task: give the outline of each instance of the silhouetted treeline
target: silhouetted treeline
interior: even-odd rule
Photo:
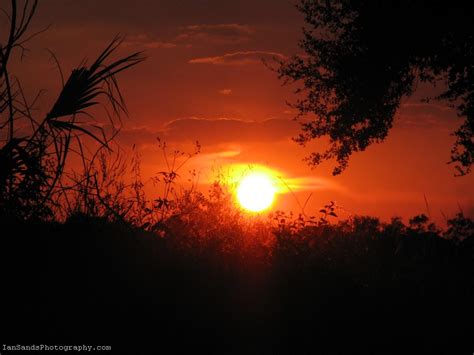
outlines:
[[[71,216],[65,223],[1,221],[2,299],[2,323],[8,327],[2,335],[3,343],[111,344],[117,353],[177,353],[202,350],[208,353],[358,353],[438,353],[455,354],[473,351],[474,229],[471,221],[460,214],[450,222],[450,229],[443,234],[423,216],[412,219],[407,227],[397,219],[386,225],[371,217],[358,217],[337,224],[313,223],[303,219],[289,220],[277,215],[273,222],[263,221],[253,224],[229,220],[211,228],[204,221],[215,222],[215,211],[201,211],[201,222],[176,218],[167,222],[166,236],[144,231],[128,224],[81,215]]]

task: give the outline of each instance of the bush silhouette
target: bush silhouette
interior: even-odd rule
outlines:
[[[407,344],[422,352],[430,351],[456,353],[471,349],[472,327],[451,327],[469,320],[473,314],[472,239],[446,238],[437,232],[406,226],[397,219],[385,224],[375,218],[354,216],[351,221],[291,226],[295,222],[290,219],[276,226],[272,220],[252,220],[243,217],[220,194],[212,191],[210,195],[185,196],[182,214],[177,211],[163,222],[164,235],[146,231],[123,221],[80,214],[72,215],[65,223],[1,221],[7,232],[1,240],[4,281],[9,288],[4,305],[4,320],[10,325],[5,338],[31,341],[111,343],[118,352],[152,353],[158,348],[171,346],[174,353],[194,348],[205,348],[212,352],[303,352],[324,351],[330,353],[341,351],[389,352]]]

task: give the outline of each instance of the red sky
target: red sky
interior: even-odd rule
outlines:
[[[428,213],[423,195],[427,197],[430,215],[440,223],[461,209],[474,216],[474,175],[455,179],[453,166],[447,165],[453,140],[451,134],[461,122],[454,112],[439,102],[423,103],[419,100],[433,90],[426,87],[419,88],[414,97],[404,100],[394,127],[385,143],[369,147],[366,152],[354,155],[347,170],[341,176],[331,177],[333,161],[311,170],[301,159],[322,142],[303,149],[290,139],[299,132],[298,124],[293,121],[294,113],[285,102],[294,100],[291,87],[284,87],[273,72],[263,65],[261,59],[281,58],[300,52],[297,45],[304,21],[290,0],[229,1],[215,0],[171,0],[163,1],[141,0],[128,1],[122,0],[42,0],[32,27],[38,30],[49,24],[50,28],[29,44],[30,51],[20,64],[19,57],[15,58],[14,68],[30,96],[40,87],[47,90],[40,103],[40,108],[46,110],[51,104],[60,86],[60,77],[46,49],[54,51],[66,74],[85,57],[93,59],[117,33],[128,36],[119,54],[145,49],[148,60],[120,76],[119,82],[130,112],[118,140],[124,148],[135,144],[142,152],[144,174],[158,171],[163,162],[154,138],[163,137],[171,147],[187,148],[197,139],[202,145],[202,154],[189,166],[200,170],[204,180],[213,177],[209,169],[232,163],[262,164],[279,171],[285,178],[298,184],[297,195],[302,202],[312,193],[306,212],[311,213],[330,200],[334,200],[349,213],[375,215],[386,219],[397,214],[405,218],[420,213]],[[281,209],[296,208],[294,197],[289,194],[279,198],[275,207]]]

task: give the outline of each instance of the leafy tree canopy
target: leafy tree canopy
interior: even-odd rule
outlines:
[[[347,166],[352,153],[365,150],[371,143],[384,141],[393,124],[394,116],[403,97],[410,96],[419,82],[435,83],[443,80],[445,90],[438,96],[430,99],[444,100],[457,110],[459,116],[464,117],[464,122],[454,133],[456,140],[451,152],[450,163],[454,163],[458,175],[468,174],[471,170],[474,154],[474,27],[471,22],[474,17],[474,3],[461,1],[447,2],[414,1],[312,0],[301,0],[297,8],[305,15],[306,26],[300,46],[305,52],[280,63],[278,70],[279,77],[286,82],[295,82],[301,84],[296,92],[302,95],[293,105],[299,111],[298,118],[313,112],[315,118],[302,122],[302,133],[294,139],[302,145],[316,138],[327,137],[330,141],[328,150],[312,153],[307,159],[309,164],[315,166],[326,160],[336,159],[337,165],[333,171],[334,175],[341,173]]]

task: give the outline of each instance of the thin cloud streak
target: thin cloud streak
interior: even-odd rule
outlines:
[[[122,46],[127,47],[139,47],[149,49],[161,49],[159,48],[168,49],[177,47],[177,44],[170,42],[164,41],[160,41],[152,38],[148,35],[144,33],[135,35],[127,36],[125,40],[122,44]]]
[[[262,64],[262,62],[266,60],[281,59],[287,58],[282,54],[277,52],[257,51],[240,51],[242,52],[228,53],[221,56],[195,58],[188,61],[189,64],[208,64],[215,65],[238,66],[256,64]]]
[[[203,24],[186,26],[181,28],[182,33],[176,37],[176,41],[184,42],[190,45],[201,43],[208,45],[210,43],[219,45],[232,44],[237,44],[249,41],[254,33],[254,31],[250,26],[233,23],[229,23],[227,24],[218,24],[214,25],[210,24]]]
[[[224,95],[228,95],[232,94],[232,89],[221,89],[223,90],[219,90],[218,93]]]
[[[299,128],[299,124],[293,120],[285,119],[269,119],[261,121],[247,121],[235,119],[224,118],[216,119],[194,118],[188,118],[184,119],[178,119],[170,122],[165,125],[164,130],[165,139],[173,141],[200,141],[203,146],[236,142],[240,143],[257,142],[269,142],[288,141],[297,134]]]

